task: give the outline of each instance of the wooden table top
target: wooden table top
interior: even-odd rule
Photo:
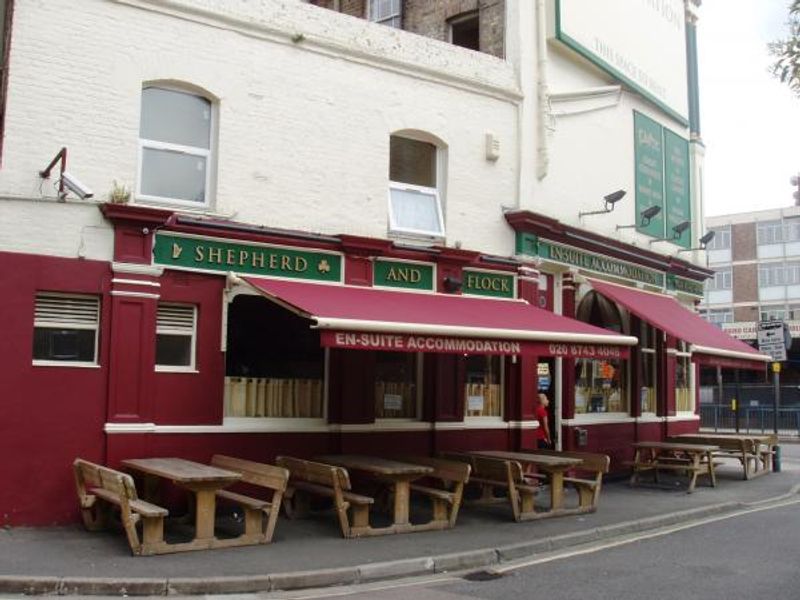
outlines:
[[[495,451],[487,450],[485,451],[473,451],[468,454],[472,454],[505,460],[512,460],[537,465],[543,467],[567,467],[576,466],[583,463],[582,459],[572,457],[548,455],[522,452],[500,451]]]
[[[691,452],[713,452],[719,450],[719,447],[714,445],[684,443],[647,441],[649,442],[636,442],[630,445],[635,448],[671,450]]]
[[[688,433],[684,434],[680,434],[670,437],[675,438],[696,439],[706,438],[707,439],[734,440],[755,440],[764,443],[775,443],[776,439],[775,434],[771,433],[754,434],[740,433]]]
[[[354,470],[362,471],[384,476],[401,475],[424,475],[433,471],[432,467],[424,465],[408,463],[395,460],[365,455],[348,454],[340,455],[326,455],[315,457],[317,461]]]
[[[193,483],[217,481],[222,482],[235,481],[241,479],[241,474],[239,473],[179,458],[146,458],[142,459],[124,459],[121,464],[126,467],[140,472],[154,475],[182,483]]]

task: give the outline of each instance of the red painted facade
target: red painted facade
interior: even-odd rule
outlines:
[[[484,427],[464,426],[466,358],[460,355],[424,354],[422,420],[402,431],[370,429],[375,420],[374,381],[375,357],[372,352],[332,349],[329,355],[327,425],[314,432],[235,432],[222,427],[226,358],[222,338],[226,299],[225,275],[151,268],[153,235],[156,228],[217,238],[339,251],[344,255],[344,282],[353,285],[371,285],[373,256],[437,262],[437,291],[445,294],[444,277],[461,280],[464,267],[489,269],[518,275],[518,296],[552,311],[556,286],[553,275],[544,275],[545,289],[539,289],[540,272],[510,261],[486,262],[479,253],[447,248],[416,251],[395,248],[389,241],[345,236],[334,238],[216,224],[213,228],[190,219],[183,222],[167,211],[107,205],[102,209],[115,228],[114,263],[14,254],[0,254],[0,291],[4,300],[5,335],[0,338],[0,354],[5,372],[0,381],[0,395],[4,400],[4,435],[0,437],[0,451],[9,458],[0,468],[3,481],[28,481],[35,474],[37,490],[32,494],[29,486],[4,486],[0,492],[1,523],[11,525],[39,525],[68,522],[78,518],[70,466],[75,456],[116,466],[124,458],[147,456],[179,456],[206,462],[217,451],[268,462],[281,453],[309,457],[322,453],[427,454],[441,451],[490,448],[519,449],[535,446],[533,423],[537,384],[537,356],[521,355],[505,359],[503,420]],[[35,295],[44,290],[98,295],[101,303],[98,367],[33,366],[31,357]],[[157,302],[187,303],[197,306],[196,372],[158,372],[155,367]],[[590,430],[585,450],[609,453],[614,464],[629,459],[631,441],[696,430],[698,421],[583,424]],[[574,360],[563,359],[561,418],[574,419]],[[560,304],[564,315],[575,316],[575,288],[569,276],[562,279]],[[659,393],[658,415],[675,415],[675,400],[668,384]],[[661,351],[661,381],[674,381],[674,355]],[[561,428],[564,449],[576,449],[574,424]],[[184,426],[198,426],[199,431],[180,430]]]

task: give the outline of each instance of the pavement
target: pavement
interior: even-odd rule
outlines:
[[[455,529],[357,539],[342,539],[332,512],[301,520],[279,519],[273,544],[145,557],[132,557],[122,531],[90,533],[78,525],[41,528],[8,528],[0,530],[0,594],[101,595],[152,596],[266,592],[354,584],[472,569],[479,570],[561,549],[692,522],[797,495],[800,490],[800,444],[782,444],[782,470],[745,482],[739,462],[726,460],[717,470],[718,486],[712,489],[702,476],[694,493],[686,495],[684,486],[668,479],[666,485],[629,487],[626,480],[605,482],[597,513],[515,523],[506,504],[491,507],[463,506]],[[578,501],[573,491],[568,492],[567,504]]]

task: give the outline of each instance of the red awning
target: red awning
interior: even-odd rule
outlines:
[[[513,354],[529,353],[545,356],[570,356],[578,358],[628,358],[628,347],[637,343],[636,337],[624,336],[534,307],[523,301],[480,298],[466,296],[383,290],[368,287],[320,284],[246,277],[244,281],[268,298],[290,310],[313,321],[312,326],[321,330],[322,345],[332,347],[395,351],[416,351],[446,353]]]
[[[596,280],[590,280],[592,287],[598,292],[610,300],[623,306],[636,316],[671,335],[690,344],[694,361],[701,364],[716,365],[724,367],[764,369],[770,358],[754,349],[747,344],[727,334],[695,313],[685,308],[672,297]]]

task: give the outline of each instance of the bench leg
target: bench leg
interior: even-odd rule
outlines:
[[[142,554],[148,554],[152,553],[149,551],[162,544],[164,540],[164,521],[163,517],[158,517],[150,518],[142,517]]]
[[[447,502],[438,498],[432,498],[433,517],[433,521],[448,521],[448,513],[447,515],[448,504]]]
[[[351,505],[352,515],[352,528],[356,529],[369,528],[369,505]]]
[[[259,509],[254,509],[246,507],[243,507],[245,520],[244,535],[249,538],[259,538],[262,536],[263,522],[263,510]]]
[[[535,494],[530,492],[526,490],[527,491],[516,491],[520,498],[520,513],[524,515],[525,514],[529,514],[535,511],[534,499],[535,501]]]
[[[580,484],[576,484],[576,489],[578,493],[579,497],[579,506],[582,508],[589,508],[594,506],[595,496],[594,490],[587,486]]]

